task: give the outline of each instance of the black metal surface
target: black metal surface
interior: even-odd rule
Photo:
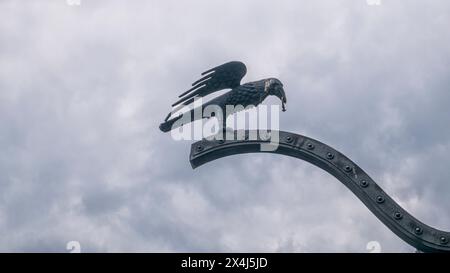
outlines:
[[[433,228],[421,222],[402,208],[387,194],[357,165],[344,155],[329,146],[318,141],[304,136],[287,132],[279,131],[279,147],[273,151],[261,151],[261,144],[266,144],[270,141],[259,138],[255,140],[248,140],[249,131],[245,133],[246,137],[241,140],[215,140],[211,141],[203,140],[192,144],[190,157],[190,161],[193,168],[222,157],[238,154],[264,152],[280,154],[290,156],[304,160],[317,166],[334,176],[353,192],[373,214],[393,232],[410,245],[423,252],[450,252],[450,233]]]

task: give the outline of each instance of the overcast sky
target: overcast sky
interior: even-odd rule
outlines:
[[[202,71],[231,60],[241,60],[247,64],[248,72],[244,82],[275,76],[283,82],[288,99],[287,112],[280,113],[280,129],[306,135],[327,143],[347,155],[369,173],[381,187],[414,216],[434,227],[450,231],[450,125],[450,38],[450,2],[445,0],[421,1],[382,0],[379,6],[369,6],[365,0],[315,0],[301,1],[223,0],[81,1],[81,5],[68,5],[66,0],[30,1],[1,0],[0,8],[0,251],[47,251],[66,252],[67,241],[79,241],[83,252],[150,251],[365,252],[368,241],[379,241],[383,252],[414,252],[412,248],[395,236],[346,188],[330,175],[306,162],[278,155],[254,154],[229,157],[192,170],[188,158],[191,141],[177,142],[157,129],[179,93],[187,89]],[[267,103],[280,103],[272,97]]]

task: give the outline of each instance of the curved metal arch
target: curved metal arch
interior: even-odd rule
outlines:
[[[376,217],[393,232],[408,244],[423,252],[450,252],[450,233],[433,228],[423,223],[411,215],[398,204],[386,193],[362,169],[343,154],[329,146],[314,139],[294,133],[273,130],[272,134],[277,132],[279,137],[278,149],[271,151],[265,151],[260,148],[262,144],[268,145],[270,139],[266,140],[256,133],[257,139],[251,140],[248,136],[253,136],[250,131],[245,131],[242,138],[237,140],[202,140],[191,145],[190,161],[193,169],[213,160],[236,154],[265,152],[285,155],[304,160],[324,170],[334,176],[353,192]],[[235,139],[238,134],[235,132]]]

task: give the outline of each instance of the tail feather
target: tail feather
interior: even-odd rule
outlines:
[[[199,111],[196,109],[194,109],[179,116],[169,119],[162,123],[161,123],[159,127],[162,132],[168,132],[181,126],[188,123],[192,122],[196,120],[196,118],[194,114],[194,111]],[[190,119],[186,120],[183,120],[183,122],[178,122],[176,125],[175,123],[182,118],[184,114],[188,114],[190,115]],[[204,117],[200,117],[201,120]]]
[[[178,116],[178,117],[173,118],[166,121],[162,123],[161,123],[159,127],[162,132],[167,132],[171,131],[171,130],[176,128],[177,127],[173,128],[174,124],[177,120],[181,119],[182,116]]]

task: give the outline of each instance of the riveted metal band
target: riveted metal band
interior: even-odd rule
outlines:
[[[213,160],[231,155],[247,153],[274,153],[294,157],[314,164],[334,176],[353,192],[374,215],[394,233],[410,245],[423,252],[450,252],[450,233],[436,229],[422,223],[402,208],[378,186],[376,182],[357,165],[344,155],[331,147],[316,140],[301,135],[280,131],[271,131],[278,135],[278,148],[272,151],[265,149],[261,149],[261,145],[275,140],[261,139],[256,132],[246,131],[243,138],[236,140],[215,141],[203,140],[192,144],[190,158],[191,166],[195,168]],[[257,139],[251,139],[248,135],[258,135]]]

